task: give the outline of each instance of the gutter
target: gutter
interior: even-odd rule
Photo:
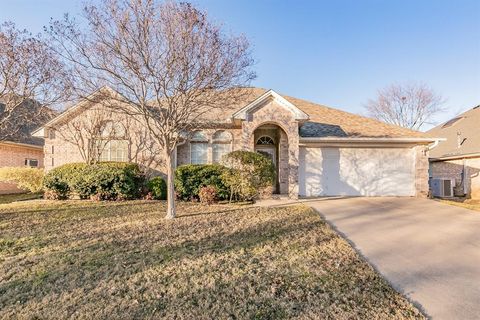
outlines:
[[[20,143],[8,141],[0,141],[0,144],[10,145],[13,146],[22,147],[26,147],[34,149],[42,150],[43,152],[43,146],[36,145],[23,143]]]
[[[428,160],[435,162],[436,161],[455,160],[460,159],[464,159],[480,157],[480,153],[472,153],[468,154],[462,154],[447,156],[437,157],[433,157]]]
[[[422,144],[437,143],[441,140],[445,140],[446,139],[432,138],[400,138],[370,137],[304,137],[299,139],[299,143],[391,143],[395,144],[397,143],[418,144]]]

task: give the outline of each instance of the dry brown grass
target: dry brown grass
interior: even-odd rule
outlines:
[[[312,210],[303,206],[271,209],[220,205],[212,206],[184,203],[179,204],[180,218],[169,222],[163,219],[164,203],[136,201],[122,203],[66,202],[31,201],[0,206],[0,318],[59,318],[98,319],[103,318],[126,319],[140,318],[187,319],[279,319],[286,318],[309,319],[402,319],[423,317],[406,299],[396,292],[340,237]]]
[[[12,202],[29,200],[42,198],[42,194],[38,193],[20,193],[18,194],[0,194],[0,204],[12,203]]]
[[[446,204],[453,205],[465,208],[472,210],[480,211],[480,200],[464,199],[454,199],[450,200],[442,199],[437,200],[439,201]]]

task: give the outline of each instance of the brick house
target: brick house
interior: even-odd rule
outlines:
[[[223,155],[233,150],[249,150],[261,153],[272,159],[277,171],[276,193],[299,197],[343,195],[362,196],[425,196],[428,192],[428,145],[436,140],[421,133],[292,97],[281,95],[272,90],[249,88],[245,99],[237,105],[229,105],[208,115],[204,120],[205,127],[189,134],[189,138],[177,147],[176,164],[198,164],[219,162]],[[115,137],[106,142],[100,158],[109,161],[135,161],[161,173],[164,169],[160,150],[150,138],[142,125],[132,125],[131,117],[110,111],[107,128],[115,127]],[[76,145],[69,143],[65,133],[72,122],[90,118],[100,109],[105,107],[89,101],[82,101],[36,131],[34,135],[45,139],[45,166],[46,170],[69,162],[82,161],[82,153]]]
[[[442,141],[430,152],[430,177],[433,179],[453,179],[454,183],[454,195],[475,199],[480,199],[480,131],[478,127],[480,122],[480,105],[479,105],[447,121],[428,131],[427,135],[446,139]]]
[[[42,109],[42,112],[31,108],[39,108],[39,104],[26,101],[21,107],[16,109],[14,116],[11,121],[12,126],[8,128],[8,134],[0,132],[0,167],[30,167],[43,168],[44,164],[43,146],[44,142],[43,138],[35,137],[30,136],[30,132],[42,125],[55,115],[50,109]],[[18,189],[14,183],[0,182],[0,194],[18,193],[25,191]],[[0,113],[3,112],[3,105],[0,101]]]

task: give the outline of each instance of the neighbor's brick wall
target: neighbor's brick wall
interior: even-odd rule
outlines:
[[[470,158],[465,160],[465,182],[466,190],[463,190],[463,184],[461,183],[464,160],[460,159],[444,161],[430,162],[430,177],[435,178],[455,179],[457,187],[461,194],[465,193],[467,197],[471,197],[473,199],[480,199],[480,158]]]
[[[6,144],[0,143],[0,167],[25,167],[25,159],[35,159],[39,161],[39,168],[42,168],[44,163],[43,151],[40,149],[23,146]],[[0,182],[0,194],[17,193],[25,192],[15,186],[17,185],[13,183],[6,183]]]
[[[43,153],[42,149],[31,148],[23,146],[4,144],[0,144],[0,167],[25,167],[25,159],[35,159],[39,161],[39,167],[43,167]]]

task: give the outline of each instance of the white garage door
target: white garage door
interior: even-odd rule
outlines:
[[[300,196],[415,196],[415,178],[414,169],[415,157],[413,149],[407,148],[318,148],[300,147],[299,186]]]

